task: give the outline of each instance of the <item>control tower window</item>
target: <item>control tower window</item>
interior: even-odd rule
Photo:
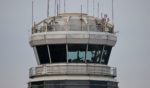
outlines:
[[[86,48],[86,44],[81,44],[83,45],[79,44],[69,44],[68,47],[68,62],[72,62],[71,63],[75,62],[79,62],[80,63],[85,62],[85,58]]]
[[[99,63],[101,58],[102,50],[102,45],[90,45],[89,44],[87,53],[86,57],[87,63]]]
[[[44,86],[44,81],[41,81],[37,82],[33,82],[31,83],[32,87],[30,88],[43,88]]]
[[[40,64],[43,64],[50,63],[50,59],[49,58],[47,45],[41,45],[36,47],[37,49],[38,56],[39,58]]]
[[[57,44],[53,45],[49,45],[49,47],[51,58],[52,63],[56,63],[67,62],[66,55],[66,45],[64,44]]]
[[[108,64],[109,57],[111,52],[112,46],[108,46],[104,45],[103,48],[101,59],[100,63],[103,64]]]

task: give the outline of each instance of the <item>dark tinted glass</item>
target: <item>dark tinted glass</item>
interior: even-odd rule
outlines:
[[[100,60],[102,52],[102,47],[104,46],[100,45],[88,45],[88,49],[86,57],[87,61],[87,63],[100,63]]]
[[[67,62],[66,55],[66,45],[64,44],[57,44],[53,45],[49,45],[50,52],[51,58],[52,63]]]
[[[102,57],[100,63],[103,64],[108,64],[109,59],[112,47],[110,46],[108,46],[104,45],[103,48],[102,56],[100,57]]]
[[[43,64],[50,63],[50,59],[49,58],[47,45],[39,45],[41,46],[36,46],[37,51],[40,63],[41,64]]]
[[[68,44],[68,49],[66,52],[67,47],[66,49],[66,44],[52,44],[50,45],[44,45],[36,46],[37,51],[40,63],[41,64],[51,63],[50,62],[50,58],[52,63],[59,63],[63,62],[66,63],[67,61],[67,53],[68,55],[68,62],[71,63],[85,63],[85,59],[87,63],[93,63],[108,64],[109,58],[111,52],[112,46],[102,45],[96,45],[88,44],[90,45],[82,44]],[[49,47],[49,52],[48,50]],[[68,54],[67,52],[68,51]]]
[[[32,83],[31,82],[31,87],[34,88],[118,88],[118,83],[117,82],[105,81],[97,81],[83,80],[57,80],[53,81],[44,81],[43,83],[43,80],[40,84],[39,82],[35,83],[36,82]]]
[[[95,63],[108,64],[109,57],[111,52],[112,46],[100,45],[88,45],[88,50],[86,56],[87,63]]]
[[[44,81],[40,81],[38,82],[32,82],[31,85],[32,88],[43,88],[44,84]]]

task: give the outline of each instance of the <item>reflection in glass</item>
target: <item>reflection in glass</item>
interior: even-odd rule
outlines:
[[[102,45],[90,45],[89,44],[87,53],[86,57],[87,63],[100,63],[100,60],[102,52]]]
[[[108,64],[109,58],[111,52],[112,46],[105,45],[101,45],[89,44],[90,45],[84,44],[69,44],[66,48],[66,44],[52,44],[48,45],[44,45],[36,46],[36,48],[38,56],[40,63],[40,64],[53,63],[66,63],[68,61],[70,63],[93,63]],[[49,48],[49,52],[48,50]]]
[[[85,62],[85,55],[86,49],[86,45],[81,44],[83,45],[77,44],[69,44],[68,47],[68,62]]]

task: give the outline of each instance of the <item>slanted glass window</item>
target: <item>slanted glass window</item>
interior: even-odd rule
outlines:
[[[39,59],[41,65],[42,64],[50,63],[50,59],[49,58],[47,45],[39,45],[41,46],[36,46]]]
[[[68,47],[68,62],[74,63],[72,62],[79,62],[80,63],[85,62],[85,58],[86,48],[86,44],[69,44]]]
[[[44,88],[44,81],[41,81],[37,82],[32,82],[31,84],[31,88]]]
[[[51,81],[47,81],[37,82],[33,82],[31,83],[31,87],[28,88],[118,88],[118,83],[117,82],[107,81],[96,81],[82,80],[55,80]]]
[[[102,52],[102,45],[90,45],[89,44],[87,53],[86,57],[87,63],[100,63],[100,60]]]
[[[52,63],[58,63],[63,62],[67,62],[66,55],[66,45],[64,44],[55,44],[53,45],[49,45],[50,52],[51,58]]]
[[[108,46],[104,45],[103,48],[103,50],[100,63],[103,64],[108,64],[109,58],[111,52],[112,46]]]

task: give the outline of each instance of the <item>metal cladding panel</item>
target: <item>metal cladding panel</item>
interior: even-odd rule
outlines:
[[[40,66],[30,69],[30,77],[34,77],[43,76],[48,75],[46,76],[66,75],[66,76],[69,75],[78,75],[82,76],[86,75],[101,76],[112,77],[112,78],[116,77],[116,70],[115,68],[104,65],[97,65],[91,64],[93,65],[83,64],[59,64],[61,65],[57,64],[51,64],[53,65],[41,66]]]
[[[66,38],[66,34],[46,34],[45,38],[48,39],[55,39],[62,38]]]
[[[117,80],[113,78],[102,76],[97,76],[87,75],[83,76],[77,75],[75,76],[71,75],[66,75],[68,76],[64,75],[66,76],[62,75],[53,76],[55,75],[51,76],[47,76],[41,77],[30,78],[30,81],[28,82],[33,82],[47,80],[47,81],[50,80],[54,80],[52,81],[59,80],[93,80],[97,81],[95,80],[100,81],[112,81],[117,82]]]
[[[110,40],[117,41],[117,37],[113,35],[108,35],[108,39]]]
[[[76,32],[75,33],[71,32],[69,33],[67,33],[67,43],[71,43],[69,44],[73,43],[77,43],[82,44],[82,43],[87,44],[88,43],[89,35],[88,33],[84,33]]]
[[[72,44],[98,44],[107,45],[114,46],[117,40],[117,37],[113,34],[107,33],[97,32],[99,33],[95,32],[82,32],[78,31],[76,32],[51,32],[39,34],[33,34],[30,39],[30,42],[31,46],[37,45],[48,44],[63,44],[67,43]]]
[[[116,43],[116,41],[110,40],[109,41],[108,40],[106,44],[109,45],[114,46]]]
[[[89,43],[92,44],[106,44],[106,42],[107,36],[103,34],[100,34],[90,33]]]
[[[43,39],[41,40],[36,40],[30,41],[31,46],[32,46],[35,45],[33,46],[38,45],[42,45],[46,43],[47,42]]]
[[[59,44],[66,43],[66,34],[60,34],[56,33],[58,34],[54,33],[50,33],[46,34],[46,44]]]
[[[107,35],[105,34],[90,34],[90,39],[107,39]]]
[[[45,34],[44,33],[40,34],[41,33],[34,35],[31,36],[31,40],[41,40],[45,39]]]
[[[116,44],[117,38],[116,36],[112,35],[108,35],[108,38],[107,45],[113,45],[114,46]]]
[[[61,38],[57,39],[46,39],[46,43],[44,44],[66,44],[66,38]]]
[[[67,38],[89,38],[89,34],[83,34],[77,33],[79,34],[67,34]]]
[[[66,34],[62,33],[60,34],[56,33],[58,34],[54,33],[50,33],[46,34],[46,38],[45,36],[46,40],[46,44],[59,44],[66,43]]]
[[[88,39],[84,39],[76,38],[77,39],[73,38],[68,38],[67,41],[67,43],[72,44],[76,44],[74,43],[79,44],[88,44]]]
[[[107,40],[101,39],[103,40],[97,39],[89,39],[89,44],[102,44],[102,45],[107,43]]]

